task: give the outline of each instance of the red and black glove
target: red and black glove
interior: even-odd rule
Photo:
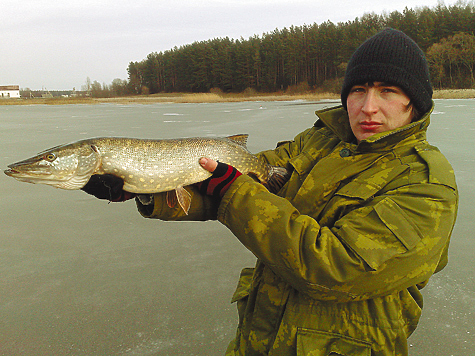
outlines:
[[[108,200],[112,202],[122,202],[132,198],[136,196],[136,194],[124,191],[123,189],[124,181],[120,178],[111,174],[105,174],[103,175],[92,175],[90,179],[86,185],[80,189],[87,193],[92,195],[99,199]]]
[[[212,196],[218,199],[221,199],[229,188],[232,183],[242,174],[234,167],[224,163],[218,162],[218,164],[211,177],[210,177],[204,181],[197,184],[201,193]]]

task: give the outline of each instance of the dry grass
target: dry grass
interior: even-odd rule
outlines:
[[[90,98],[65,98],[59,97],[57,98],[44,98],[22,99],[4,99],[0,100],[0,105],[58,105],[79,104],[93,104],[95,103],[94,99]]]
[[[231,102],[254,101],[280,101],[303,100],[307,100],[311,101],[329,99],[338,99],[339,95],[328,93],[315,93],[293,94],[278,93],[264,94],[254,93],[250,94],[242,93],[235,94],[209,93],[197,93],[193,94],[185,93],[177,93],[173,94],[157,94],[145,96],[139,96],[123,97],[103,99],[92,99],[97,102],[118,103],[122,104],[127,103],[143,103],[141,104],[170,102],[175,103],[210,103]]]
[[[475,98],[475,89],[447,89],[445,90],[438,90],[434,91],[433,99],[470,99]]]
[[[126,104],[141,104],[164,103],[207,103],[230,102],[255,101],[281,101],[304,100],[312,101],[328,99],[338,99],[340,95],[328,93],[310,93],[296,94],[274,93],[267,94],[251,93],[226,94],[218,93],[198,93],[194,94],[184,93],[169,93],[165,94],[159,94],[136,96],[109,98],[51,98],[45,99],[41,98],[27,99],[10,99],[0,100],[0,105],[57,105],[80,104],[96,104],[103,103]]]
[[[290,101],[294,100],[315,101],[330,99],[340,99],[339,94],[327,93],[316,93],[312,92],[291,94],[283,93],[271,93],[263,94],[252,92],[247,92],[235,94],[217,93],[198,93],[194,94],[182,93],[172,93],[125,97],[107,98],[49,98],[45,99],[41,98],[27,99],[6,99],[0,100],[0,105],[57,105],[80,104],[97,104],[102,103],[125,104],[141,104],[164,103],[207,103],[230,102],[255,101]],[[475,89],[458,89],[456,90],[436,90],[434,93],[434,99],[464,99],[475,98]]]
[[[274,93],[270,94],[259,94],[255,93],[248,95],[244,93],[236,94],[226,94],[204,93],[199,94],[185,94],[181,97],[174,100],[174,102],[199,103],[206,102],[210,103],[217,102],[231,102],[254,101],[281,101],[304,100],[312,100],[335,99],[339,98],[339,95],[328,93],[317,94],[313,93],[295,94]]]

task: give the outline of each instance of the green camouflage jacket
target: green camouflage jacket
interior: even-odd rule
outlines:
[[[151,207],[138,206],[143,216],[171,220],[203,220],[216,218],[228,227],[234,234],[258,259],[256,268],[243,270],[233,301],[237,302],[239,317],[237,334],[227,351],[227,355],[338,355],[407,355],[407,338],[414,330],[421,314],[422,298],[420,291],[430,276],[445,267],[450,234],[455,222],[458,198],[453,169],[442,154],[425,140],[429,114],[417,121],[401,128],[372,136],[358,145],[354,143],[346,112],[340,107],[317,112],[319,119],[314,126],[298,135],[293,141],[282,143],[274,150],[260,153],[270,164],[287,167],[292,173],[291,178],[276,196],[247,176],[238,177],[224,196],[218,209],[209,198],[200,196],[193,187],[192,209],[187,217],[178,209],[169,209],[164,202],[163,194],[155,196],[155,204]]]

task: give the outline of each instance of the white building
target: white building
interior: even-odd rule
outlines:
[[[20,94],[19,85],[9,85],[5,86],[0,86],[0,98],[20,98]]]

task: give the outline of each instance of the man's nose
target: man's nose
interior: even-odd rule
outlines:
[[[369,88],[366,93],[364,98],[363,105],[361,110],[366,114],[368,115],[376,113],[378,111],[377,96],[375,91],[373,88]]]

